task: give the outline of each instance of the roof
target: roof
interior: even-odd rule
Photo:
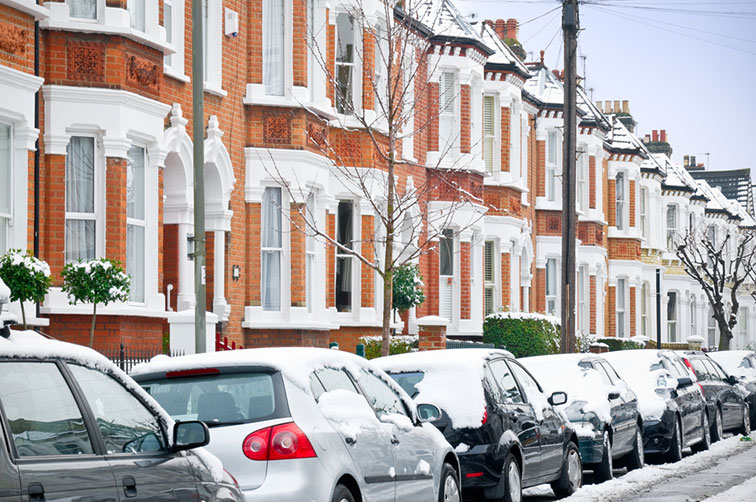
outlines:
[[[480,36],[486,46],[493,49],[494,53],[487,58],[486,66],[493,70],[501,69],[513,71],[527,79],[530,78],[530,72],[523,62],[518,58],[507,44],[503,41],[489,24],[485,23],[480,23]]]
[[[667,155],[663,153],[654,153],[652,155],[658,162],[666,167],[666,176],[663,182],[663,188],[667,189],[683,191],[708,197],[709,196],[701,191],[697,183],[690,175],[687,170],[683,168],[680,164],[673,163]]]
[[[564,105],[564,92],[563,87],[558,78],[545,67],[541,66],[531,71],[532,78],[526,81],[524,85],[524,90],[546,105],[556,106],[560,108]]]
[[[450,0],[424,0],[426,1],[417,5],[413,13],[415,18],[429,29],[433,34],[432,38],[442,41],[451,41],[459,43],[470,43],[477,46],[485,53],[492,54],[493,50],[485,44],[482,38],[476,30],[457,9]]]
[[[578,84],[577,89],[577,104],[585,113],[581,118],[581,123],[595,123],[597,127],[598,127],[608,132],[611,128],[611,124],[607,117],[603,113],[588,97],[582,87]]]
[[[611,128],[606,137],[606,141],[613,150],[621,152],[637,154],[643,156],[647,155],[648,151],[640,140],[634,134],[630,132],[624,124],[620,121],[616,115],[609,115],[608,118],[611,124]]]
[[[387,371],[400,372],[438,368],[446,370],[453,369],[469,370],[473,365],[482,365],[485,361],[498,356],[514,357],[509,351],[498,349],[473,348],[471,349],[449,349],[442,351],[428,351],[407,353],[380,358],[374,360],[375,364]]]
[[[729,170],[718,170],[714,171],[700,170],[689,171],[692,177],[697,180],[705,180],[713,187],[719,187],[724,195],[729,199],[737,200],[752,216],[754,213],[754,207],[753,192],[750,169],[746,168],[745,169]]]

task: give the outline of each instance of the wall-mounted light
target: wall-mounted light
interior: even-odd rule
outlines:
[[[232,278],[234,281],[238,281],[240,277],[240,266],[238,265],[233,265],[232,270]]]

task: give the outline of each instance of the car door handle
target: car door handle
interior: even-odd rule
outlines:
[[[356,438],[355,438],[348,436],[346,438],[345,436],[345,441],[348,445],[353,446],[357,443]]]
[[[517,422],[519,417],[518,418],[518,414],[514,412],[509,412],[508,414],[508,418],[513,422]]]
[[[132,498],[137,496],[137,492],[136,483],[135,479],[131,476],[126,476],[122,478],[124,494],[128,498]]]
[[[41,502],[45,500],[44,489],[43,485],[40,483],[31,483],[28,487],[28,492],[29,498],[31,502]]]
[[[394,445],[399,445],[400,443],[400,442],[396,436],[392,436],[391,439],[391,443]]]

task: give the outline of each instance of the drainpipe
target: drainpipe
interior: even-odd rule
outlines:
[[[40,218],[40,211],[39,207],[40,195],[40,184],[39,180],[40,172],[40,142],[38,133],[35,141],[34,164],[34,205],[33,252],[35,257],[39,258],[40,250],[39,236]],[[35,19],[34,38],[34,75],[39,77],[39,40],[40,34],[39,21]],[[35,129],[39,130],[39,104],[41,88],[35,93],[34,112],[34,125]],[[40,303],[36,302],[36,317],[38,318],[40,314]]]
[[[662,330],[661,327],[662,326],[661,319],[661,269],[657,268],[656,271],[656,310],[657,344],[657,350],[661,349]]]

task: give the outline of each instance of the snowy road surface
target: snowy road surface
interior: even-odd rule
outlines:
[[[747,502],[756,501],[756,442],[740,442],[740,435],[713,444],[709,451],[693,455],[689,454],[680,462],[672,464],[648,465],[643,469],[625,474],[624,470],[615,472],[619,477],[611,481],[591,485],[591,475],[586,476],[586,485],[572,496],[564,500],[568,502],[634,502],[643,501],[666,502]],[[536,502],[556,500],[549,486],[545,485],[525,490],[523,499],[527,502]]]

